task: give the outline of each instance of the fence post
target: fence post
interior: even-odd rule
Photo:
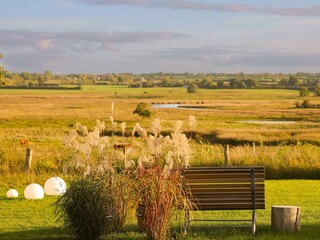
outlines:
[[[26,148],[26,155],[25,166],[25,170],[29,170],[31,167],[32,158],[33,150],[29,148]]]
[[[228,145],[224,145],[224,159],[225,157],[224,165],[227,166],[229,165],[230,160],[230,156],[229,145],[227,144]]]
[[[254,141],[252,147],[253,145],[253,155],[257,154],[256,153],[256,146]]]

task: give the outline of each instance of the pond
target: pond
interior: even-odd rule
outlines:
[[[155,109],[171,109],[180,108],[178,107],[182,104],[152,104],[152,105],[151,107]]]
[[[209,109],[208,107],[202,106],[203,107],[199,106],[194,106],[178,104],[153,104],[152,103],[151,108],[156,109],[185,109],[196,110],[200,110]]]

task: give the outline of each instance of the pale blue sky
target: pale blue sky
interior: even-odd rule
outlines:
[[[225,72],[229,73],[244,72],[274,72],[293,73],[302,71],[307,72],[320,72],[320,0],[269,0],[249,1],[231,0],[222,1],[208,0],[2,0],[1,4],[0,27],[0,51],[5,56],[0,61],[10,72],[28,71],[33,72],[41,72],[48,70],[58,73],[99,73],[122,72],[145,73],[162,71],[167,72]]]

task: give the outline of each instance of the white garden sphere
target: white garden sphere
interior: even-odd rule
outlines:
[[[7,198],[17,198],[18,196],[18,191],[14,189],[9,189],[11,190],[8,190],[6,194]]]
[[[41,185],[34,183],[27,186],[24,191],[24,195],[26,199],[31,200],[39,199],[43,199],[44,195],[44,191]]]
[[[46,195],[51,196],[61,195],[65,193],[66,191],[66,184],[64,180],[59,177],[51,177],[46,181],[44,186],[44,190],[46,194]]]

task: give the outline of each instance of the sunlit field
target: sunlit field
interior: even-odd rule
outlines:
[[[320,110],[311,108],[306,109],[296,108],[294,103],[300,100],[298,91],[290,90],[200,90],[199,93],[189,94],[185,88],[144,88],[134,89],[116,86],[84,86],[82,90],[0,90],[0,159],[1,185],[24,184],[53,172],[60,173],[64,162],[68,161],[60,140],[77,121],[93,129],[96,119],[106,122],[106,129],[111,131],[111,126],[109,118],[111,114],[111,103],[114,102],[115,106],[113,117],[117,123],[127,122],[126,136],[121,139],[119,126],[116,132],[121,142],[131,141],[131,130],[135,122],[149,130],[154,117],[161,119],[164,133],[171,128],[176,120],[184,121],[183,130],[192,138],[195,154],[193,165],[213,165],[218,166],[223,164],[223,149],[222,144],[231,144],[231,164],[236,165],[248,165],[261,164],[266,166],[267,176],[271,178],[315,178],[319,177]],[[132,113],[139,102],[158,103],[175,103],[195,107],[207,107],[203,109],[151,109],[154,113],[151,118],[143,118]],[[32,171],[26,175],[23,170],[25,155],[25,146],[20,146],[20,141],[24,139],[30,141],[34,150],[32,166]],[[243,122],[248,120],[289,121],[294,123],[266,124],[257,124]],[[190,115],[194,115],[198,121],[195,129],[187,129],[186,119]],[[316,103],[320,102],[317,97],[309,97],[310,101]],[[256,144],[255,155],[251,147],[254,142]]]
[[[182,120],[184,124],[182,129],[190,139],[193,155],[191,166],[222,166],[224,162],[224,152],[223,145],[230,144],[230,165],[265,165],[267,179],[316,179],[314,180],[267,180],[266,185],[267,210],[258,210],[258,226],[257,239],[317,239],[320,233],[319,211],[316,201],[319,197],[320,160],[320,109],[312,108],[303,109],[295,107],[295,103],[300,100],[298,91],[290,90],[202,90],[194,94],[188,94],[185,88],[157,88],[133,89],[115,86],[84,86],[82,90],[0,90],[0,206],[1,214],[0,239],[70,239],[68,233],[60,227],[61,223],[56,222],[52,204],[57,198],[48,196],[43,200],[30,202],[24,199],[22,193],[25,186],[33,182],[44,183],[46,179],[54,175],[62,176],[68,183],[75,177],[72,173],[64,171],[64,166],[70,161],[68,153],[60,141],[77,122],[87,126],[90,131],[94,128],[96,119],[106,122],[106,135],[111,133],[111,104],[114,103],[113,119],[118,125],[114,138],[115,142],[136,144],[130,133],[137,122],[149,131],[155,117],[161,119],[163,135],[169,134],[176,120]],[[271,205],[299,205],[302,209],[302,231],[297,234],[276,234],[270,231],[270,213]],[[204,230],[192,230],[186,239],[222,239],[252,239],[250,231],[244,230]],[[152,109],[153,115],[149,119],[132,114],[139,102],[146,102],[150,104],[179,104],[190,108],[162,109]],[[105,237],[105,239],[144,239],[144,235],[137,231],[134,214],[127,219],[125,233]],[[24,170],[26,145],[21,145],[21,140],[28,140],[33,152],[32,166],[28,172]],[[21,194],[17,200],[6,200],[5,193],[8,188],[17,188]],[[197,120],[196,128],[188,129],[187,122],[188,115],[194,115]],[[215,213],[201,213],[201,216],[214,216],[224,219],[230,212],[217,212]],[[126,122],[126,132],[123,138],[119,126],[121,122]],[[179,229],[173,229],[173,234],[177,239],[182,238]],[[135,161],[140,153],[132,151],[131,158]],[[320,103],[317,97],[308,97],[314,103]],[[241,217],[247,213],[239,213]]]

